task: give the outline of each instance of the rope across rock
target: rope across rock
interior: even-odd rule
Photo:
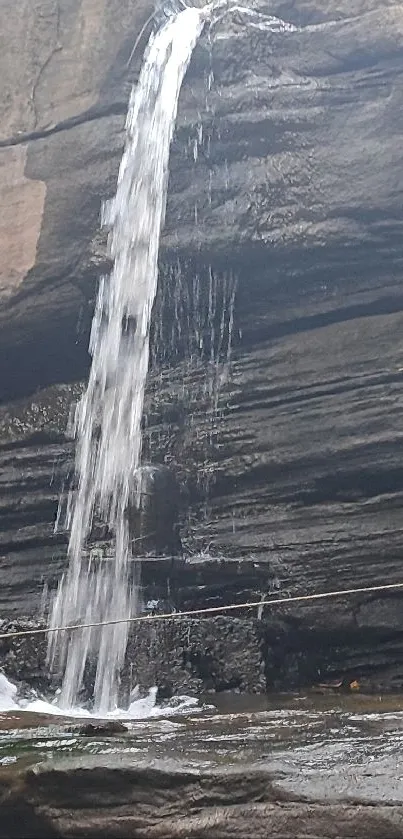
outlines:
[[[312,594],[270,599],[223,606],[216,606],[184,611],[176,611],[167,613],[140,615],[132,617],[113,620],[53,627],[44,627],[0,633],[0,640],[26,636],[45,635],[61,631],[70,631],[126,623],[134,623],[169,620],[176,620],[207,615],[219,615],[228,612],[238,611],[246,609],[261,609],[267,606],[285,605],[296,603],[311,602],[345,596],[403,589],[403,582],[396,583],[346,589]]]

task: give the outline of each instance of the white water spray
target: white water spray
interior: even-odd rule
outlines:
[[[170,19],[150,40],[138,83],[131,95],[126,126],[126,145],[120,167],[116,197],[103,208],[102,221],[110,227],[109,251],[114,263],[111,275],[101,281],[92,327],[90,345],[92,364],[87,388],[76,410],[74,425],[76,441],[76,485],[69,498],[67,522],[70,532],[68,552],[69,567],[60,584],[50,618],[50,627],[130,617],[137,606],[136,587],[130,588],[130,537],[127,520],[128,504],[138,495],[142,438],[141,426],[146,378],[148,369],[150,320],[157,286],[159,241],[166,205],[169,151],[174,129],[180,89],[191,55],[206,19],[206,9],[187,8]],[[94,692],[94,709],[99,713],[109,712],[118,705],[119,679],[127,644],[127,623],[119,625],[50,634],[48,655],[50,664],[64,672],[60,706],[68,709],[77,704],[87,662],[91,656],[97,662]],[[114,536],[115,560],[94,566],[82,555],[96,514],[107,524]]]

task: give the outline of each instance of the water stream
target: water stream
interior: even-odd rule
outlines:
[[[76,442],[75,475],[67,503],[66,525],[69,532],[68,569],[61,579],[51,610],[48,660],[50,668],[63,676],[59,707],[64,710],[78,707],[86,671],[94,669],[93,712],[99,715],[110,713],[119,707],[119,680],[127,646],[128,624],[124,622],[99,626],[105,622],[130,619],[139,609],[139,580],[131,577],[131,538],[128,510],[141,499],[142,420],[145,388],[150,356],[150,322],[157,289],[159,240],[166,208],[169,153],[175,125],[180,88],[194,48],[206,21],[219,20],[232,8],[226,0],[218,0],[200,9],[188,8],[171,14],[159,30],[150,38],[137,85],[132,89],[126,123],[126,143],[120,167],[116,196],[102,208],[102,223],[109,228],[108,246],[113,266],[110,276],[101,279],[94,315],[90,340],[92,364],[87,387],[76,409],[72,429]],[[208,319],[211,330],[210,363],[215,369],[222,354],[224,336],[227,341],[229,358],[233,322],[234,288],[231,284],[226,307],[229,311],[227,327],[225,318],[217,319],[212,289],[209,296]],[[103,521],[112,537],[113,561],[90,561],[86,551],[95,519]],[[252,24],[256,17],[270,31],[285,31],[295,28],[281,21],[252,12]],[[72,632],[57,631],[57,626],[90,625]],[[233,11],[245,13],[245,9],[234,5]],[[215,329],[219,338],[216,350]]]
[[[75,484],[71,491],[67,512],[69,569],[60,582],[50,618],[50,626],[107,621],[131,616],[137,605],[136,593],[129,584],[130,536],[127,520],[128,504],[138,496],[142,439],[141,426],[146,378],[148,369],[150,320],[157,287],[159,239],[166,206],[169,152],[174,129],[180,88],[193,50],[204,24],[204,10],[187,8],[169,19],[150,40],[137,86],[132,90],[126,124],[126,144],[120,167],[116,196],[103,209],[102,220],[109,228],[109,252],[113,262],[112,273],[101,281],[93,322],[90,343],[92,363],[87,389],[77,407],[74,422],[74,432],[76,439]],[[71,633],[57,632],[50,635],[49,663],[64,672],[60,706],[67,709],[77,704],[86,665],[90,655],[97,660],[94,693],[94,710],[98,713],[108,712],[118,705],[119,676],[127,644],[127,624],[85,629]],[[114,537],[115,561],[94,566],[82,556],[95,513],[107,524]]]

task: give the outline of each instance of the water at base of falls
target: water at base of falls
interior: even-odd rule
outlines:
[[[187,8],[170,18],[150,40],[137,86],[131,94],[126,124],[126,144],[120,167],[116,197],[104,207],[102,220],[109,228],[109,252],[113,262],[112,273],[100,283],[90,340],[92,363],[87,388],[76,410],[74,428],[76,440],[75,485],[69,496],[66,524],[70,532],[68,551],[69,566],[60,583],[50,616],[50,629],[61,626],[129,618],[138,607],[138,579],[132,588],[129,581],[130,555],[130,536],[127,517],[128,506],[138,498],[142,439],[141,426],[146,378],[148,369],[150,320],[157,287],[159,238],[166,207],[169,151],[174,129],[180,88],[193,50],[204,24],[205,10]],[[48,658],[51,668],[64,674],[59,706],[66,710],[78,705],[86,665],[91,660],[97,661],[93,701],[96,714],[112,712],[119,704],[119,675],[123,664],[127,642],[127,623],[113,626],[87,628],[69,633],[54,631],[49,636]],[[94,566],[83,555],[95,515],[105,522],[114,538],[114,561]]]
[[[140,697],[137,691],[133,691],[127,710],[116,708],[103,714],[97,714],[81,706],[74,706],[69,709],[62,709],[55,701],[51,702],[33,695],[24,698],[19,695],[18,687],[7,679],[5,675],[0,672],[0,714],[15,712],[20,712],[50,716],[66,716],[78,719],[98,719],[103,718],[107,719],[132,720],[149,719],[174,715],[202,710],[197,699],[186,695],[178,696],[173,700],[162,705],[157,705],[157,688],[151,688],[146,696]]]

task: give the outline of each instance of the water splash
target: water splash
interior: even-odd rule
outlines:
[[[157,687],[152,687],[145,696],[141,696],[138,687],[132,692],[129,705],[127,709],[116,708],[102,714],[97,714],[84,707],[74,706],[69,709],[63,709],[54,701],[50,702],[45,699],[38,697],[33,690],[28,698],[20,695],[18,686],[10,681],[4,674],[0,672],[0,714],[5,714],[13,712],[23,712],[48,716],[69,717],[76,719],[120,719],[131,720],[150,719],[178,715],[190,712],[195,713],[202,711],[203,707],[196,698],[185,695],[179,696],[169,702],[157,705]]]
[[[148,368],[150,319],[157,287],[159,238],[166,205],[169,151],[174,129],[180,88],[193,50],[206,19],[206,10],[187,8],[169,19],[150,41],[137,87],[132,91],[126,125],[126,145],[120,167],[116,197],[103,208],[102,222],[109,227],[109,252],[114,262],[111,275],[101,281],[92,327],[90,342],[92,365],[87,388],[77,407],[74,419],[76,485],[70,494],[67,512],[69,569],[61,581],[50,618],[50,627],[130,617],[136,607],[136,598],[129,583],[130,535],[127,518],[128,505],[139,496],[139,471],[142,443],[141,427],[145,386]],[[91,656],[97,660],[94,693],[94,707],[97,713],[109,712],[118,705],[119,678],[127,643],[127,624],[51,634],[48,652],[49,664],[64,673],[60,707],[66,709],[77,705],[86,666]],[[94,568],[83,555],[95,514],[107,524],[114,538],[115,561]]]

